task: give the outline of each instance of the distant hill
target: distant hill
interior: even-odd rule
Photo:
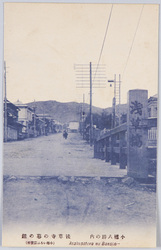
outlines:
[[[36,108],[36,113],[39,114],[48,114],[54,119],[62,123],[64,123],[72,121],[79,121],[80,119],[80,114],[82,110],[82,103],[72,102],[63,103],[55,101],[49,100],[51,101],[42,101],[27,103],[28,106],[32,108],[35,106]],[[101,115],[103,111],[106,113],[112,113],[112,109],[111,107],[104,109],[92,106],[93,113]],[[121,113],[126,113],[126,104],[122,104],[121,106],[120,104],[120,109]],[[87,113],[88,115],[90,106],[88,106],[90,105],[85,103],[84,106],[84,111],[86,115]]]
[[[63,103],[55,101],[38,101],[40,102],[35,102],[27,103],[28,106],[32,108],[35,106],[36,108],[36,113],[39,114],[48,114],[54,119],[62,123],[73,121],[79,121],[80,119],[80,114],[82,109],[82,105],[81,103],[73,102]],[[93,107],[93,112],[99,114],[103,113],[101,108]],[[84,104],[84,111],[86,114],[89,113],[89,106],[88,104]]]
[[[117,104],[116,111],[116,115],[118,112],[118,106],[119,106],[119,110],[120,114],[127,113],[127,104],[120,104],[120,106],[118,105]],[[112,113],[112,107],[110,107],[105,109],[104,108],[105,113]]]

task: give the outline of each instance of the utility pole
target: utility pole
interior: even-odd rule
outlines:
[[[82,104],[81,104],[80,119],[80,132],[83,137],[84,140],[84,106],[85,98],[85,94],[83,94]]]
[[[35,99],[34,102],[34,137],[36,137],[36,112]]]
[[[107,76],[106,78],[105,69],[105,65],[95,65],[90,62],[89,64],[76,64],[75,63],[74,68],[76,71],[76,76],[77,88],[89,88],[90,90],[90,119],[89,136],[90,144],[92,147],[93,141],[93,125],[92,106],[92,89],[95,88],[106,88]],[[92,70],[96,72],[95,73],[93,77],[93,74]]]
[[[120,111],[121,97],[121,76],[119,73],[119,107],[118,105],[119,109],[119,126],[121,123],[121,116]]]
[[[45,135],[45,116],[44,105],[43,108],[43,135]]]
[[[82,113],[82,128],[83,140],[84,138],[84,128],[85,114],[84,108],[85,98],[85,94],[83,94],[83,100]]]
[[[4,60],[4,142],[7,142],[8,138],[7,123],[7,91],[6,76],[6,63]]]
[[[90,61],[90,129],[89,133],[90,137],[90,146],[92,146],[93,136],[93,129],[92,114],[92,64]]]
[[[113,128],[116,127],[116,110],[117,108],[117,112],[119,119],[119,126],[120,124],[120,112],[121,96],[121,76],[119,73],[119,79],[117,82],[116,77],[116,73],[114,76],[114,80],[108,80],[108,82],[110,82],[114,83],[114,90],[113,105],[113,120],[112,125],[113,123]],[[111,84],[110,86],[112,86]]]
[[[115,128],[116,124],[116,73],[114,76],[114,92],[113,105],[113,128]]]

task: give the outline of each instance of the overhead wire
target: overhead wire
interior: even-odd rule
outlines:
[[[111,7],[110,13],[106,27],[105,33],[102,45],[99,57],[98,62],[96,66],[96,70],[94,75],[93,82],[94,82],[97,72],[98,68],[101,58],[104,46],[107,34],[107,33],[109,26],[112,13],[113,5],[113,3]],[[74,64],[74,68],[75,70],[75,66]],[[78,66],[83,66],[81,65],[80,65]]]
[[[113,4],[112,4],[108,20],[106,27],[105,33],[102,45],[100,52],[99,58],[98,61],[96,68],[96,70],[94,76],[93,82],[94,82],[98,69],[100,62],[104,47],[108,31],[111,19],[113,8]],[[127,67],[130,56],[132,51],[136,36],[139,26],[143,11],[144,7],[144,5],[143,3],[139,17],[135,31],[132,42],[128,55],[124,69],[122,74],[122,78],[123,78],[125,71]]]
[[[144,7],[144,4],[143,4],[139,17],[136,28],[132,42],[128,55],[126,63],[122,74],[122,78],[123,78],[125,71],[127,67],[128,62],[131,54],[135,39],[137,32],[139,26],[143,11]]]
[[[110,13],[107,24],[104,37],[101,49],[98,61],[95,73],[93,81],[95,80],[95,78],[98,68],[102,54],[105,42],[108,30],[111,18],[113,8],[113,4],[112,4]]]

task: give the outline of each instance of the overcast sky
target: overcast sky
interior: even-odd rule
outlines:
[[[72,4],[40,3],[4,3],[4,59],[7,65],[7,97],[10,101],[14,102],[18,99],[23,102],[54,100],[62,102],[76,101],[81,102],[85,93],[85,102],[89,102],[89,89],[85,88],[80,89],[76,88],[76,84],[74,64],[97,64],[99,58],[112,5],[110,4]],[[139,88],[149,90],[149,96],[156,94],[158,85],[158,5],[144,4],[144,8],[142,4],[114,4],[102,53],[100,64],[105,64],[107,80],[114,78],[114,74],[118,75],[121,74],[122,81],[121,90],[121,102],[125,104],[128,90]],[[107,82],[106,88],[100,88],[93,89],[93,105],[104,108],[112,105],[113,89]]]

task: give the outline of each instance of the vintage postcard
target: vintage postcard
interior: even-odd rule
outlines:
[[[70,3],[40,3],[4,2],[4,58],[3,67],[4,71],[3,86],[3,195],[3,231],[2,240],[3,246],[12,247],[150,247],[156,247],[157,222],[156,218],[157,140],[158,88],[158,54],[159,4]]]

